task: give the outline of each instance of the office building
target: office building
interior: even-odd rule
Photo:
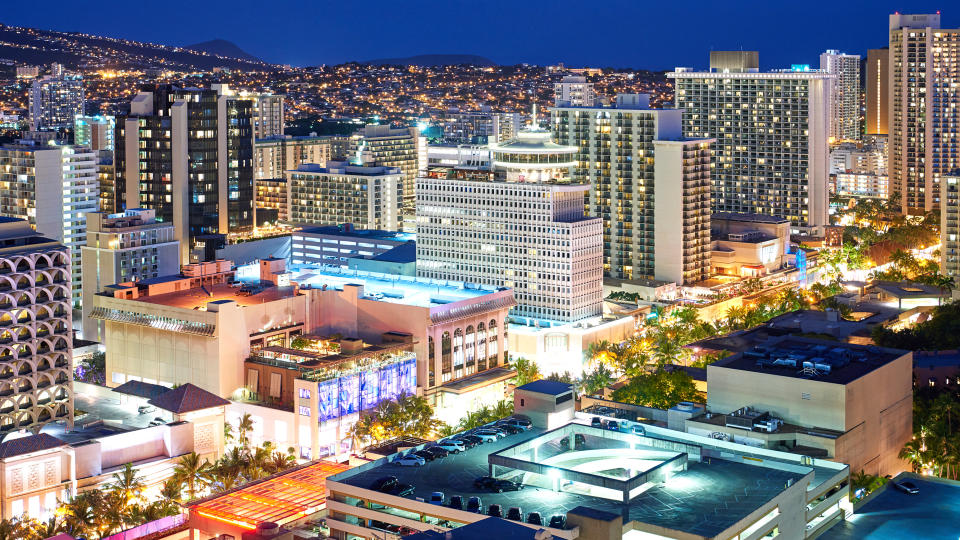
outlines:
[[[837,50],[828,50],[820,55],[820,70],[835,76],[830,99],[830,123],[829,136],[833,141],[852,140],[857,140],[861,139],[860,120],[860,56],[842,53]]]
[[[819,232],[828,222],[828,137],[831,88],[834,76],[800,64],[786,71],[759,72],[756,52],[712,51],[710,72],[697,72],[689,68],[679,68],[666,76],[674,80],[676,107],[683,110],[683,135],[692,138],[715,138],[718,142],[713,146],[712,197],[712,212],[754,213],[788,218],[795,232]]]
[[[122,213],[93,212],[86,215],[86,242],[77,255],[81,258],[83,307],[83,336],[87,341],[103,341],[102,322],[90,317],[93,307],[93,295],[104,291],[107,286],[122,282],[136,281],[175,274],[180,270],[180,251],[178,242],[174,237],[174,225],[156,221],[154,210],[132,209]]]
[[[579,76],[566,76],[559,82],[554,84],[554,95],[555,93],[554,105],[558,107],[593,107],[599,104],[594,88],[594,84],[587,82],[585,77]]]
[[[73,396],[71,276],[70,250],[65,246],[34,231],[26,220],[0,217],[0,267],[4,269],[0,280],[0,353],[0,432],[4,435],[24,429],[36,432],[47,423],[61,421],[72,428],[74,415]]]
[[[953,174],[943,176],[941,183],[941,226],[940,230],[941,240],[941,272],[946,275],[952,277],[956,280],[960,279],[960,170]]]
[[[440,167],[451,167],[461,169],[488,169],[492,167],[492,158],[490,148],[485,145],[466,145],[462,144],[454,145],[432,145],[427,146],[427,168]]]
[[[868,49],[866,69],[865,122],[865,135],[888,135],[889,118],[888,114],[889,108],[889,48],[881,49]]]
[[[98,199],[96,154],[82,146],[38,144],[34,141],[21,140],[17,143],[3,145],[0,149],[0,216],[24,219],[41,234],[60,242],[70,249],[72,262],[73,302],[79,307],[81,300],[81,273],[79,251],[86,241],[86,213],[97,211]]]
[[[552,108],[552,127],[558,142],[576,147],[574,181],[590,185],[587,215],[601,219],[603,226],[604,276],[629,280],[660,279],[685,284],[706,279],[709,268],[709,193],[711,171],[709,162],[710,140],[685,140],[681,135],[681,111],[649,109],[649,96],[643,94],[620,94],[612,107],[583,107],[561,106]]]
[[[329,225],[348,223],[359,229],[375,229],[393,231],[399,230],[403,174],[399,168],[380,166],[357,166],[337,161],[328,161],[326,168],[313,164],[301,164],[299,168],[287,172],[289,219],[291,223]]]
[[[842,196],[886,199],[889,195],[889,182],[887,162],[888,153],[886,136],[868,135],[862,144],[843,143],[830,149],[830,173],[833,179],[835,194]]]
[[[515,113],[493,112],[488,106],[482,106],[479,111],[462,111],[458,109],[452,109],[447,111],[442,115],[441,122],[444,143],[451,145],[482,145],[510,140],[519,133],[522,123],[521,113]]]
[[[54,131],[73,128],[75,116],[85,114],[85,99],[82,75],[66,75],[61,75],[48,75],[33,81],[28,92],[28,106],[31,131]]]
[[[187,262],[194,239],[208,235],[250,232],[254,225],[253,136],[252,130],[253,100],[231,95],[224,85],[208,90],[167,85],[157,85],[143,90],[131,102],[130,115],[117,119],[115,209],[143,208],[156,210],[156,220],[173,224],[181,250],[181,260]]]
[[[687,420],[687,430],[700,435],[723,434],[722,439],[763,448],[783,448],[816,458],[849,463],[851,470],[879,476],[895,475],[909,467],[897,454],[913,436],[912,423],[912,352],[799,337],[785,336],[714,363],[707,367],[708,389],[707,414]]]
[[[419,445],[328,477],[327,522],[333,538],[378,537],[386,530],[422,531],[416,538],[478,538],[460,530],[504,531],[486,509],[497,504],[503,515],[514,506],[524,517],[512,522],[516,528],[529,530],[530,538],[629,540],[645,538],[715,539],[816,538],[853,511],[849,484],[851,468],[844,464],[785,452],[726,442],[665,427],[645,418],[641,424],[629,405],[608,402],[604,413],[592,414],[574,411],[572,386],[550,381],[538,381],[516,388],[514,408],[532,421],[532,429],[415,467],[398,466],[397,460],[426,446]],[[479,498],[483,507],[480,512],[427,502],[423,494],[441,492],[444,497]],[[524,484],[520,493],[475,485],[474,479],[481,476]],[[374,482],[389,474],[402,486],[411,486],[415,491],[408,494],[375,489]],[[685,413],[678,406],[668,411],[645,408],[643,412],[664,418]],[[590,425],[593,418],[618,425],[610,429]],[[543,523],[526,523],[526,517],[536,511]],[[512,531],[503,538],[524,538],[522,533]]]
[[[319,137],[314,135],[299,137],[286,135],[269,137],[255,140],[254,145],[254,174],[256,179],[276,179],[284,177],[286,171],[295,169],[305,162],[324,166],[332,157],[331,137]]]
[[[551,143],[549,131],[523,131],[512,141],[492,145],[493,170],[431,169],[417,182],[417,271],[420,276],[444,280],[462,281],[512,288],[518,303],[512,317],[541,321],[541,326],[572,322],[596,316],[602,313],[602,243],[601,220],[584,216],[584,196],[589,190],[589,184],[570,182],[570,170],[575,164],[576,147]]]
[[[899,194],[904,215],[921,215],[940,207],[940,178],[960,167],[960,130],[957,120],[960,99],[960,29],[940,29],[940,13],[922,15],[890,14],[889,73],[889,162],[890,192]]]
[[[257,94],[248,94],[240,93],[241,97],[249,95],[254,99],[253,134],[255,140],[284,136],[284,115],[285,109],[284,105],[285,95],[265,93]]]
[[[368,166],[396,168],[401,172],[402,203],[405,209],[412,210],[414,203],[414,192],[416,180],[421,168],[421,153],[425,153],[425,142],[416,127],[402,128],[393,128],[388,125],[368,125],[352,135],[349,140],[349,161]]]

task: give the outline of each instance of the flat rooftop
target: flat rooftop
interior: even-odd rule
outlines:
[[[765,343],[716,362],[710,366],[722,368],[840,384],[847,384],[903,356],[908,351],[794,336],[785,336],[778,339],[769,340]]]
[[[443,492],[447,496],[460,495],[465,499],[472,496],[480,497],[485,508],[492,504],[500,504],[505,512],[509,507],[520,507],[524,513],[539,512],[544,518],[565,513],[579,506],[625,516],[624,522],[637,521],[697,535],[712,537],[732,526],[782,492],[787,482],[800,480],[814,468],[794,467],[756,466],[729,460],[714,458],[702,463],[690,459],[687,470],[675,474],[666,484],[658,483],[637,496],[628,504],[579,492],[553,490],[526,483],[523,490],[515,492],[495,493],[474,488],[474,478],[489,475],[488,456],[543,435],[545,430],[534,428],[529,431],[514,435],[427,463],[420,467],[406,467],[386,462],[380,462],[341,473],[330,480],[361,488],[369,488],[374,481],[384,476],[396,476],[400,482],[414,486],[415,490],[408,498],[428,499],[433,491]],[[587,449],[604,448],[603,430],[582,423],[590,420],[579,420]],[[539,446],[540,455],[545,459],[567,452],[555,440]],[[827,478],[837,471],[826,471],[822,472]]]
[[[711,221],[716,220],[721,220],[754,223],[767,223],[771,224],[788,223],[787,219],[782,217],[751,213],[718,212],[711,214]]]
[[[216,284],[163,294],[139,297],[134,301],[187,309],[205,310],[208,303],[219,301],[232,301],[242,306],[258,305],[295,296],[295,288],[291,286],[282,287],[268,286],[258,290],[255,294],[245,295],[239,294],[240,287],[227,284]]]
[[[291,267],[294,275],[291,279],[302,287],[342,289],[344,285],[362,285],[364,289],[365,299],[423,307],[434,307],[464,300],[478,298],[482,296],[507,289],[494,287],[408,276],[378,273],[330,266],[306,265],[295,265]]]
[[[343,226],[334,225],[320,226],[308,226],[301,227],[301,229],[292,233],[293,236],[305,234],[316,235],[329,235],[333,236],[362,238],[375,240],[406,241],[415,240],[417,234],[397,231],[388,231],[372,229],[368,230],[359,230],[355,229],[345,230]]]

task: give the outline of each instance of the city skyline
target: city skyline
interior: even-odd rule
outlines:
[[[129,5],[123,11],[92,10],[76,12],[57,0],[42,18],[25,4],[8,6],[3,23],[51,30],[88,33],[175,46],[186,46],[215,39],[229,40],[248,53],[270,63],[304,66],[433,54],[469,54],[482,56],[502,65],[520,64],[629,67],[661,71],[680,66],[703,67],[709,50],[761,50],[765,69],[780,68],[799,63],[814,65],[825,46],[865,57],[866,49],[884,47],[888,38],[883,31],[887,15],[894,12],[936,13],[944,6],[938,2],[841,2],[831,6],[833,18],[862,21],[833,34],[801,21],[808,16],[806,6],[744,2],[742,9],[720,12],[704,1],[691,4],[637,5],[616,3],[594,7],[596,20],[607,26],[604,40],[556,40],[556,30],[584,24],[575,3],[565,0],[547,5],[536,1],[514,6],[498,0],[477,4],[454,1],[440,9],[428,2],[411,2],[398,12],[383,0],[374,0],[363,20],[350,4],[322,4],[302,7],[286,0],[269,12],[257,11],[258,32],[245,31],[246,10],[234,3],[215,2],[193,7],[196,15],[184,19],[179,13],[153,11],[146,5]],[[508,14],[518,25],[492,25],[488,23]],[[944,27],[953,27],[957,13],[944,13]],[[463,35],[488,36],[478,41],[464,42]],[[220,20],[222,24],[210,25],[210,20]],[[662,24],[669,19],[678,24]]]

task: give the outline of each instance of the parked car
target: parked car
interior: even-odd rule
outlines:
[[[562,514],[556,514],[551,517],[548,525],[550,528],[563,529],[565,528],[565,516]]]
[[[149,423],[150,428],[151,427],[160,426],[165,424],[165,422],[158,420],[154,420]]]
[[[491,435],[495,438],[492,440],[498,440],[503,438],[507,435],[505,432],[493,429],[485,428],[476,431],[475,434],[481,437],[488,435]]]
[[[473,496],[469,498],[467,502],[466,511],[476,513],[483,514],[483,506],[482,501],[480,497]]]
[[[518,491],[522,489],[522,484],[508,480],[496,480],[490,487],[489,489],[494,492],[501,493],[505,491]]]
[[[498,429],[505,431],[509,435],[520,433],[524,431],[523,428],[516,425],[504,423],[502,424],[498,424]]]
[[[520,507],[510,507],[507,513],[506,519],[511,520],[523,522],[523,513]]]
[[[500,425],[496,422],[492,422],[479,427],[480,430],[485,430],[497,432],[502,433],[503,437],[504,436],[508,435],[508,432]]]
[[[370,489],[381,492],[388,492],[394,488],[398,483],[398,479],[394,476],[384,476],[376,480],[370,485]]]
[[[393,463],[403,466],[423,466],[425,462],[424,458],[418,456],[413,454],[409,454],[398,459]]]
[[[524,430],[528,430],[532,428],[532,424],[529,420],[525,419],[512,417],[502,421],[502,422],[519,427]]]
[[[532,512],[528,514],[526,522],[530,524],[541,526],[543,525],[543,521],[541,516],[539,512]]]
[[[474,487],[480,489],[488,489],[498,480],[489,476],[482,476],[474,479]]]
[[[595,416],[591,420],[591,425],[592,427],[601,428],[603,427],[603,423],[601,419],[600,418]]]
[[[428,502],[431,504],[439,505],[443,505],[445,498],[445,493],[437,491],[436,492],[432,492],[430,498]]]
[[[491,432],[486,432],[477,431],[471,436],[481,439],[483,443],[490,442],[494,442],[498,440],[498,436]]]
[[[430,462],[434,460],[437,456],[430,452],[425,450],[421,450],[410,453],[410,455],[418,456],[425,460],[426,462]]]
[[[154,407],[147,405],[142,405],[138,407],[138,414],[146,414],[151,413],[156,411],[155,407]]]
[[[481,438],[470,435],[459,435],[456,440],[462,441],[466,449],[472,448],[481,444],[484,442]]]
[[[452,441],[448,440],[449,441],[441,441],[437,443],[436,447],[455,454],[460,452],[465,451],[466,448],[462,441],[456,441],[456,443]]]
[[[445,457],[449,455],[448,451],[438,446],[430,446],[432,447],[425,448],[424,451],[432,455],[436,458],[441,458]]]
[[[641,436],[645,436],[645,428],[641,425],[633,425],[631,429],[632,433],[635,435]]]
[[[463,508],[463,497],[459,495],[455,495],[450,497],[449,501],[448,506],[453,509],[462,510]]]
[[[620,426],[618,421],[613,420],[611,420],[607,422],[605,427],[607,430],[618,431],[620,430]]]
[[[503,518],[501,507],[501,505],[497,504],[491,504],[488,508],[487,514],[492,517],[498,517]]]
[[[900,482],[894,483],[894,487],[898,490],[904,493],[909,494],[919,494],[919,489],[917,485],[910,481],[902,481]]]
[[[398,483],[388,493],[392,495],[403,497],[409,496],[413,494],[416,488],[410,484]]]

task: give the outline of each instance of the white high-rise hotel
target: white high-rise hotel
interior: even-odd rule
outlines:
[[[584,217],[584,197],[590,185],[570,182],[570,172],[576,161],[577,147],[553,144],[547,131],[522,131],[515,140],[490,146],[494,156],[492,170],[462,169],[439,167],[428,170],[426,176],[417,180],[417,270],[419,276],[508,287],[512,288],[518,304],[510,314],[515,318],[528,318],[544,325],[577,321],[602,314],[602,223],[600,219]]]
[[[835,76],[806,66],[796,66],[789,70],[759,72],[757,51],[712,51],[709,72],[696,72],[689,68],[679,68],[666,76],[675,80],[676,107],[683,110],[683,136],[693,138],[714,138],[712,212],[754,213],[787,218],[796,232],[818,232],[828,223],[828,140],[830,92]]]
[[[829,136],[836,141],[860,139],[860,56],[842,53],[837,50],[828,50],[820,55],[820,70],[835,75],[831,99],[831,120]]]

